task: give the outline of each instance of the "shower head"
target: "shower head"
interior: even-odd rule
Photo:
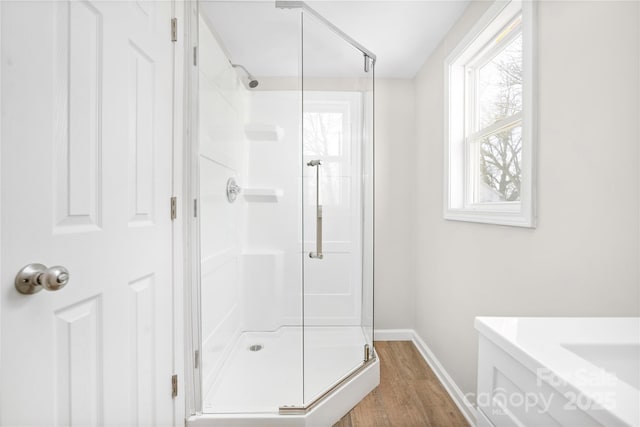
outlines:
[[[257,87],[259,83],[243,65],[238,64],[234,64],[230,61],[229,61],[232,67],[235,68],[239,68],[243,70],[246,74],[247,75],[248,83],[249,88],[253,88]]]

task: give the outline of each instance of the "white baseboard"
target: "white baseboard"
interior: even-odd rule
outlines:
[[[374,331],[374,336],[376,341],[412,341],[426,362],[433,371],[458,408],[472,427],[476,424],[477,415],[477,411],[473,404],[465,397],[462,391],[447,372],[422,338],[412,329],[382,329]]]
[[[415,333],[413,329],[375,329],[374,332],[374,341],[412,341]]]

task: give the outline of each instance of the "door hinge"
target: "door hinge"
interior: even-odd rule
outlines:
[[[177,375],[173,375],[171,380],[172,382],[172,398],[173,398],[177,397],[178,393],[178,377]]]
[[[196,66],[198,65],[197,61],[198,57],[198,51],[197,46],[194,46],[193,51],[193,65]]]
[[[176,19],[175,17],[171,19],[171,41],[173,42],[177,42],[177,17]]]
[[[171,196],[170,207],[171,205],[170,214],[171,220],[175,220],[177,217],[177,199],[174,195],[172,198]]]
[[[198,215],[198,203],[197,199],[194,199],[194,204],[193,209],[194,213],[194,217],[197,217]]]
[[[200,359],[199,350],[195,350],[194,359],[194,368],[197,369],[199,368],[199,361]]]

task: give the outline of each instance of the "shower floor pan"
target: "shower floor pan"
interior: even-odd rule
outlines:
[[[310,403],[320,396],[363,364],[365,337],[360,327],[335,326],[323,327],[305,327],[304,334],[304,357],[303,359],[302,327],[284,327],[274,332],[246,332],[241,334],[215,382],[203,399],[203,415],[189,419],[191,425],[259,426],[304,426],[333,424],[379,384],[379,367],[377,359],[347,380],[305,414],[279,414],[279,408],[285,406],[302,406],[304,389],[304,401]]]

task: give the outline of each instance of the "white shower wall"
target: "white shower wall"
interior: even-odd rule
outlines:
[[[283,325],[302,325],[302,291],[304,283],[304,326],[345,325],[360,325],[362,280],[361,259],[361,232],[360,167],[361,95],[353,92],[314,91],[304,93],[305,112],[324,111],[337,114],[342,118],[343,126],[340,130],[340,149],[334,148],[333,154],[325,147],[315,152],[308,147],[302,155],[302,97],[300,91],[253,91],[251,95],[251,108],[250,119],[255,127],[265,129],[278,129],[281,139],[250,141],[247,187],[276,191],[283,196],[247,205],[247,232],[245,236],[245,270],[246,307],[253,307],[245,313],[247,330],[274,330]],[[323,226],[324,260],[310,259],[308,253],[315,250],[316,236],[315,204],[316,184],[315,168],[307,167],[306,162],[317,158],[322,159],[320,191],[323,208]],[[303,191],[304,204],[304,252],[302,242],[302,217],[300,197]]]
[[[245,204],[241,196],[233,203],[228,202],[226,196],[226,181],[233,176],[241,184],[246,168],[247,143],[244,134],[244,125],[247,121],[248,103],[248,92],[239,80],[236,72],[230,65],[224,52],[204,21],[200,18],[199,33],[200,64],[199,69],[199,121],[200,212],[201,266],[201,302],[202,366],[204,390],[209,390],[226,357],[243,328],[243,310],[241,287],[242,273],[241,244],[244,222]]]
[[[300,223],[299,204],[300,150],[300,119],[301,97],[299,92],[255,92],[251,92],[251,124],[270,129],[280,128],[282,137],[250,141],[247,181],[242,184],[245,188],[280,192],[280,198],[271,197],[247,204],[246,226],[247,230],[243,244],[245,262],[244,301],[248,309],[245,318],[247,331],[273,331],[284,325],[302,325],[302,305],[301,292],[302,270],[299,236]]]

